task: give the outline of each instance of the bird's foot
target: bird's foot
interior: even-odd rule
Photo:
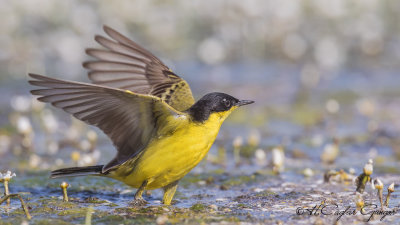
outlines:
[[[142,198],[138,199],[135,199],[129,203],[129,205],[134,206],[144,206],[148,204],[148,202]]]

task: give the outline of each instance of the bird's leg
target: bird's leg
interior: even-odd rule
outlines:
[[[146,205],[147,203],[148,202],[144,200],[142,196],[143,193],[147,185],[148,181],[146,179],[141,185],[135,194],[134,199],[134,201],[130,203],[133,205]]]
[[[141,185],[140,187],[135,194],[135,200],[143,199],[142,197],[143,191],[144,193],[145,187],[146,187],[148,182],[147,181],[146,179]]]
[[[164,191],[163,200],[163,204],[168,205],[170,205],[173,197],[176,191],[178,184],[179,181],[174,181],[176,182],[173,182],[164,187],[163,186]]]

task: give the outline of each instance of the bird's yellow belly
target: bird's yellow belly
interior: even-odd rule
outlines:
[[[176,130],[173,134],[167,137],[161,137],[154,139],[136,160],[134,169],[130,173],[123,176],[120,175],[115,178],[120,180],[129,185],[136,188],[140,187],[143,182],[147,180],[147,184],[146,189],[154,189],[163,187],[175,181],[180,179],[184,176],[200,162],[208,152],[214,141],[218,133],[221,123],[217,117],[205,124],[190,126],[183,126],[186,128]]]

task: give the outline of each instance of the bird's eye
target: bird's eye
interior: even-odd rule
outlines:
[[[231,105],[231,102],[226,100],[227,99],[223,99],[224,106],[225,105],[228,109]]]

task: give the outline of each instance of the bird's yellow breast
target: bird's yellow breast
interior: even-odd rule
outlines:
[[[208,119],[202,123],[193,122],[185,117],[174,132],[164,136],[161,134],[152,140],[144,151],[136,158],[129,160],[118,168],[112,175],[115,178],[122,181],[131,186],[138,188],[146,179],[148,182],[146,189],[154,189],[166,186],[170,183],[180,179],[184,176],[200,162],[208,152],[214,141],[219,131],[221,124],[233,109],[225,112],[212,113]]]

